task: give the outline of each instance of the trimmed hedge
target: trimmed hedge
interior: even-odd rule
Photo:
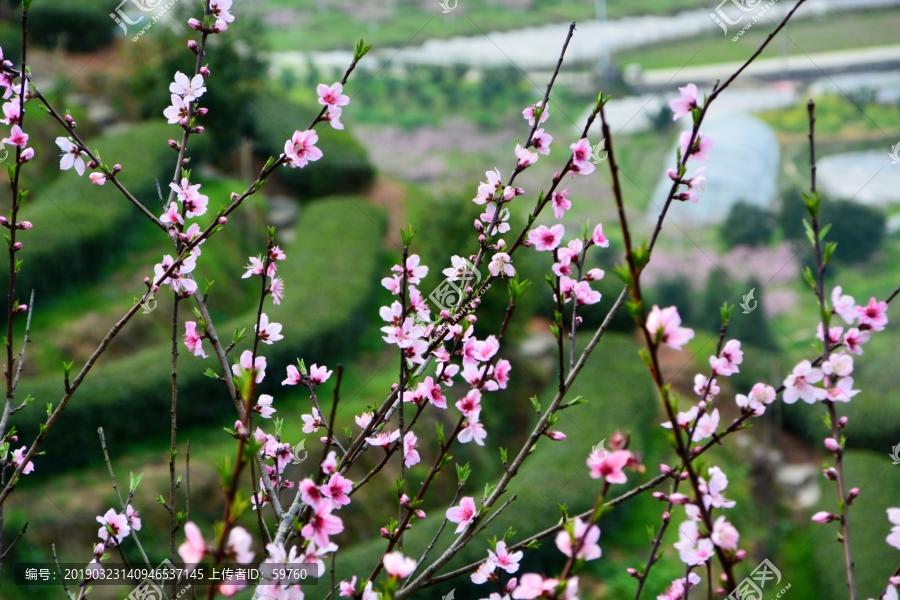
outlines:
[[[324,157],[315,163],[315,168],[293,169],[289,168],[279,169],[274,177],[302,199],[306,199],[341,193],[355,193],[370,185],[374,179],[375,172],[367,157],[365,149],[348,133],[334,130],[326,124],[321,124],[316,128],[319,138],[317,145],[323,152]],[[295,131],[306,127],[321,107],[317,105],[305,106],[277,97],[263,96],[251,103],[249,109],[252,116],[256,151],[263,159],[283,153],[285,144]]]
[[[59,44],[61,35],[65,35],[65,50],[77,52],[88,52],[112,43],[117,25],[109,16],[116,6],[92,0],[66,0],[62,2],[35,2],[29,12],[28,24],[29,28],[29,38],[44,47],[54,48]],[[129,2],[123,9],[131,19],[148,14],[137,11]]]
[[[368,313],[368,299],[377,280],[385,213],[349,196],[310,206],[297,226],[303,233],[284,249],[288,258],[278,271],[286,283],[286,296],[279,307],[267,303],[266,311],[272,320],[283,323],[285,340],[263,348],[268,361],[268,376],[262,387],[271,391],[278,388],[286,365],[301,357],[322,364],[353,350]],[[41,468],[60,469],[86,463],[96,455],[96,427],[103,426],[109,443],[119,447],[154,435],[165,435],[169,431],[168,414],[170,403],[170,343],[166,342],[112,363],[107,355],[93,369],[42,447],[57,460],[51,465],[48,460]],[[206,368],[221,371],[206,342],[209,358],[204,360],[190,356],[179,341],[179,426],[225,424],[235,421],[234,408],[223,384],[202,375]],[[58,402],[63,392],[60,374],[22,382],[19,394],[30,394],[36,399],[15,423],[25,439],[32,439],[45,415],[46,402]],[[217,331],[223,339],[228,339],[237,326],[252,331],[256,310],[235,319],[217,323]],[[250,338],[229,355],[235,363],[243,349],[250,347]],[[247,285],[236,270],[231,285]],[[215,300],[225,281],[212,289],[211,302]],[[187,306],[182,313],[193,320]]]
[[[24,187],[32,191],[20,213],[20,219],[31,221],[35,228],[18,238],[25,244],[18,258],[25,260],[16,285],[22,301],[33,287],[39,296],[53,294],[72,284],[95,280],[121,249],[131,247],[144,236],[151,234],[156,229],[112,184],[98,186],[91,184],[87,176],[78,177],[74,170],[62,172],[53,184],[43,188],[38,181],[30,180],[27,169],[23,171]],[[172,176],[175,154],[165,143],[174,130],[163,122],[134,125],[123,132],[86,141],[90,146],[100,150],[102,158],[109,164],[120,163],[125,166],[119,178],[128,189],[152,211],[161,213],[154,178],[158,178],[164,189]],[[8,264],[0,265],[0,279],[8,277]]]

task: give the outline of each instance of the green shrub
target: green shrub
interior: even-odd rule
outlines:
[[[35,2],[29,12],[29,39],[45,47],[53,48],[62,43],[67,50],[77,52],[88,52],[112,43],[117,24],[109,17],[112,5],[108,6],[95,0],[66,0],[62,2]],[[136,18],[136,11],[130,5],[123,7],[132,18]]]
[[[110,264],[121,250],[129,248],[146,235],[151,235],[155,227],[111,184],[100,186],[92,185],[86,174],[81,178],[72,170],[62,172],[53,184],[43,189],[38,181],[30,180],[27,168],[23,171],[25,186],[30,192],[19,218],[33,222],[35,228],[18,238],[25,244],[18,257],[25,261],[17,283],[20,299],[24,299],[32,288],[41,296],[55,293],[69,285],[91,281],[101,277],[103,267]],[[124,185],[150,210],[157,214],[161,213],[154,177],[158,178],[163,188],[171,177],[175,154],[165,143],[172,131],[171,127],[161,123],[135,125],[123,132],[86,141],[93,148],[99,149],[102,159],[109,164],[121,163],[125,167],[119,176]],[[5,264],[0,267],[0,277],[7,278],[8,268]]]
[[[375,172],[368,160],[365,149],[346,132],[334,130],[325,123],[316,128],[319,137],[318,146],[325,156],[315,163],[315,168],[293,169],[284,167],[276,172],[275,179],[289,188],[292,193],[303,199],[307,199],[334,194],[358,192],[373,182]],[[267,96],[256,99],[248,108],[252,119],[256,153],[264,160],[271,156],[277,156],[284,152],[285,143],[295,131],[305,129],[322,107],[318,105],[303,106],[279,97]]]
[[[284,325],[284,340],[265,349],[269,368],[263,391],[277,392],[286,365],[303,356],[308,363],[329,363],[353,349],[357,338],[352,332],[361,330],[372,307],[368,306],[371,290],[377,279],[384,214],[359,199],[337,198],[308,208],[297,227],[304,233],[284,248],[288,258],[278,272],[286,281],[286,296],[279,307],[267,305],[267,315]],[[112,362],[107,355],[95,366],[48,437],[44,447],[50,455],[67,458],[44,468],[61,468],[84,463],[96,455],[96,427],[103,426],[110,445],[119,446],[167,432],[170,401],[170,343],[163,343],[126,358]],[[206,368],[222,372],[214,356],[204,360],[190,356],[179,341],[179,426],[233,423],[235,410],[223,384],[202,375]],[[25,440],[35,436],[47,402],[58,402],[63,392],[61,375],[22,381],[19,393],[32,395],[36,400],[15,423]],[[216,323],[219,335],[226,340],[238,326],[252,332],[256,310],[233,320]],[[214,306],[226,283],[220,281],[211,291],[210,302]],[[235,363],[243,349],[251,347],[247,339],[229,355]],[[237,271],[230,285],[251,285],[238,277]],[[183,313],[193,320],[187,304]]]
[[[742,202],[738,202],[732,206],[726,219],[720,226],[720,236],[726,245],[731,248],[741,245],[752,246],[758,246],[767,244],[773,235],[774,219],[768,211],[757,206]]]

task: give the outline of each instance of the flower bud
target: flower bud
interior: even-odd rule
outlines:
[[[727,591],[723,588],[720,587],[715,590],[715,593],[719,596],[724,597],[727,595]]]
[[[423,520],[426,518],[426,514],[424,511],[420,509],[416,509],[414,512],[415,515],[418,519]]]
[[[466,320],[470,323],[474,323],[477,322],[477,317],[473,314],[471,314],[466,316]]]
[[[92,159],[87,163],[87,167],[90,171],[91,170],[97,169],[99,167],[99,163]]]
[[[812,521],[821,524],[828,523],[838,518],[835,515],[829,512],[825,511],[821,511],[814,514],[811,518]]]
[[[18,223],[18,228],[24,230],[28,230],[32,228],[33,226],[31,222],[27,221],[22,221]]]
[[[209,77],[210,75],[210,71],[206,66],[202,66],[199,73],[205,77]]]
[[[687,472],[682,472],[679,477],[680,481],[681,479],[682,481],[687,479],[689,475]]]
[[[479,244],[483,244],[484,243],[486,239],[485,235],[481,234],[483,235],[479,235],[478,240]]]
[[[442,319],[448,319],[452,316],[451,315],[449,311],[445,309],[442,309],[439,314]]]
[[[157,285],[153,285],[152,288],[153,292],[155,292],[159,291],[159,286]]]
[[[208,108],[198,108],[196,112],[198,116],[203,116],[207,114],[208,112]]]
[[[668,498],[664,493],[656,491],[658,492],[652,492],[652,497],[657,500],[661,501],[665,501],[669,499]]]
[[[669,496],[669,501],[677,505],[685,505],[689,503],[689,498],[687,495],[679,493],[674,493]]]
[[[188,40],[187,47],[188,45],[189,50],[196,54],[199,52],[199,47],[196,41],[194,40]]]
[[[219,224],[223,224],[223,225],[227,223],[227,218],[223,216],[221,216],[220,218],[219,216],[218,222]]]
[[[576,316],[576,325],[579,326],[582,324],[583,320],[581,316]]]
[[[527,240],[523,241],[521,245],[528,248],[533,247],[533,243],[529,240],[525,239]]]
[[[231,201],[233,202],[237,201],[240,197],[240,195],[233,191],[230,197]]]
[[[629,568],[625,571],[629,574],[628,575],[634,578],[640,578],[640,576],[637,570],[633,568]]]
[[[474,222],[474,229],[480,233],[484,231],[484,226],[481,221],[476,219]]]
[[[111,171],[113,175],[114,175],[122,171],[122,167],[123,168],[121,164],[115,164],[112,169]]]
[[[825,447],[830,451],[836,453],[840,451],[840,444],[833,438],[825,438],[824,443]]]
[[[705,400],[701,400],[698,404],[698,407],[700,411],[705,411],[706,405],[707,407],[707,403]]]
[[[566,439],[566,435],[562,432],[553,430],[548,430],[545,434],[548,438],[554,441],[562,441]]]
[[[833,468],[827,468],[823,470],[823,475],[828,479],[832,481],[836,481],[837,477],[837,471]]]
[[[21,242],[16,242],[12,247],[14,251],[17,251],[21,249],[23,245],[22,244]]]
[[[853,501],[858,497],[860,492],[860,488],[856,487],[851,489],[848,495],[847,502],[848,505],[852,505]]]
[[[202,23],[198,20],[196,18],[192,18],[188,20],[188,24],[191,28],[199,31],[203,29]],[[196,41],[195,44],[196,46]]]
[[[20,156],[19,162],[23,164],[28,162],[33,159],[35,153],[34,149],[29,147],[23,150]]]
[[[410,499],[407,494],[403,493],[399,500],[400,505],[406,507],[410,504]]]
[[[17,306],[16,311],[20,313],[25,313],[28,309],[28,305],[26,304],[21,304]]]
[[[661,516],[662,518],[663,523],[668,523],[671,518],[671,515],[669,511],[664,511]]]
[[[4,226],[5,227],[9,227],[9,222],[7,218],[5,217],[0,216],[0,225]]]
[[[616,430],[610,440],[610,445],[611,449],[615,451],[620,450],[624,448],[627,440],[620,430]]]
[[[173,139],[169,139],[168,141],[168,145],[172,148],[176,150],[180,150],[180,146],[177,141]]]
[[[669,475],[672,471],[671,467],[670,467],[664,463],[661,463],[659,466],[661,472],[666,475]]]
[[[390,531],[385,527],[381,527],[380,530],[380,534],[383,538],[388,539],[392,538],[391,537]]]
[[[746,550],[741,549],[736,551],[734,559],[735,559],[735,562],[739,562],[744,560],[746,558],[746,554],[747,554]]]
[[[181,162],[182,167],[187,167],[190,161],[190,158],[184,158]]]
[[[70,128],[74,129],[77,127],[77,123],[75,121],[71,116],[72,115],[66,115],[64,119],[66,123]]]
[[[200,134],[205,130],[203,126],[196,126],[198,127],[194,127],[191,131],[191,133]]]
[[[97,543],[94,548],[94,555],[98,560],[102,556],[105,551],[105,547],[103,543]]]
[[[841,428],[845,428],[848,422],[848,417],[846,416],[842,416],[838,421],[838,427]]]
[[[17,435],[13,435],[8,437],[8,441],[11,443],[13,443],[17,442],[19,438],[18,437]]]
[[[143,280],[145,284],[146,285],[150,285],[151,280],[150,279],[149,277],[145,276]]]
[[[889,582],[896,587],[896,586],[900,586],[900,576],[896,576],[889,577]]]

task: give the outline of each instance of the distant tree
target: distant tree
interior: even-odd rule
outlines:
[[[741,201],[732,206],[727,218],[720,226],[720,235],[725,244],[731,248],[741,245],[752,246],[765,245],[771,239],[775,223],[775,219],[770,212],[759,207]]]
[[[881,245],[885,234],[885,217],[881,211],[852,201],[834,201],[824,200],[821,206],[819,219],[821,226],[832,224],[827,239],[838,243],[839,249],[835,256],[837,260],[848,263],[859,263],[867,261]]]

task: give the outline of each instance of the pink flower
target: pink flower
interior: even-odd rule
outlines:
[[[9,137],[3,139],[1,143],[13,145],[14,147],[25,148],[29,139],[29,135],[23,132],[23,131],[19,125],[13,125]]]
[[[235,18],[229,11],[232,5],[232,0],[210,0],[210,13],[215,16],[218,20],[222,20],[229,23],[233,22]]]
[[[517,165],[520,170],[524,169],[537,162],[538,158],[538,154],[530,151],[526,148],[524,148],[520,145],[516,145],[515,154],[517,158]]]
[[[264,261],[259,257],[251,257],[249,257],[249,264],[244,268],[248,269],[242,277],[243,280],[254,275],[262,275],[265,265]],[[276,272],[277,266],[274,262],[270,262],[267,271],[267,276],[272,277]]]
[[[93,184],[103,186],[107,179],[107,174],[100,172],[95,172],[90,174],[89,178]]]
[[[455,406],[465,417],[469,418],[474,416],[477,417],[481,409],[480,401],[482,395],[480,390],[476,388],[472,388],[463,398],[456,402]]]
[[[313,480],[309,478],[304,478],[299,484],[299,491],[301,495],[301,500],[306,504],[314,508],[318,507],[323,501],[326,498],[324,490],[315,484]]]
[[[828,339],[829,347],[835,347],[841,339],[843,331],[843,327],[839,326],[828,327]],[[820,321],[817,325],[816,339],[824,341],[824,336],[822,323]]]
[[[580,167],[587,165],[594,166],[590,161],[593,149],[588,139],[586,138],[582,138],[577,142],[569,146],[572,151],[572,162]]]
[[[508,208],[501,209],[499,217],[496,217],[496,226],[494,224],[497,208],[495,204],[488,204],[485,208],[485,212],[480,215],[481,220],[488,226],[487,234],[492,235],[495,233],[505,233],[510,230],[510,226],[508,222],[510,215]],[[451,268],[450,270],[455,270]]]
[[[597,246],[605,248],[609,247],[609,241],[604,234],[602,224],[598,224],[595,228],[592,235],[592,242]]]
[[[330,451],[321,465],[321,469],[326,475],[330,475],[335,473],[337,469],[337,459],[335,451]],[[325,442],[327,438],[323,438],[322,441]]]
[[[475,412],[472,416],[468,417],[465,427],[461,430],[457,437],[458,441],[464,444],[474,440],[477,445],[484,446],[484,440],[487,436],[487,432],[479,420],[480,410]]]
[[[853,383],[854,381],[852,377],[844,377],[839,379],[835,385],[826,390],[826,399],[835,402],[850,402],[851,399],[861,391],[852,389]]]
[[[418,384],[416,392],[429,401],[433,405],[439,408],[446,409],[447,406],[445,397],[442,393],[440,385],[434,382],[434,380],[431,376],[427,376],[423,381]]]
[[[287,377],[282,383],[282,385],[297,385],[303,383],[303,378],[299,371],[297,367],[293,365],[288,365],[286,369],[287,373]]]
[[[139,516],[139,512],[134,509],[133,505],[129,504],[126,507],[126,514],[129,524],[133,530],[140,531],[142,526],[142,522]]]
[[[304,423],[302,429],[303,433],[312,433],[318,430],[318,428],[322,426],[322,421],[318,411],[316,408],[312,408],[312,414],[302,414],[301,418]]]
[[[492,259],[488,266],[490,273],[495,277],[513,277],[515,274],[515,270],[511,263],[511,259],[509,255],[503,252],[500,252],[493,255]]]
[[[471,576],[472,582],[479,585],[488,581],[496,569],[496,565],[492,560],[488,559],[481,563],[481,564]]]
[[[261,394],[258,399],[255,408],[255,412],[259,413],[262,418],[269,418],[277,411],[272,407],[273,399],[272,395]]]
[[[340,582],[339,587],[340,591],[339,596],[344,597],[353,597],[355,594],[356,585],[357,581],[357,577],[354,575],[349,583],[345,580]]]
[[[247,564],[253,561],[254,553],[252,549],[253,537],[242,527],[235,527],[231,529],[226,547],[226,554],[234,559],[240,564]]]
[[[482,205],[493,199],[497,192],[504,190],[503,180],[499,170],[495,169],[492,171],[486,171],[487,182],[481,182],[478,188],[476,197],[472,200],[477,204]],[[505,193],[501,195],[506,199],[512,199],[512,193],[509,198],[505,198]]]
[[[322,495],[331,500],[336,508],[350,504],[351,500],[347,494],[353,490],[353,482],[340,474],[335,472],[328,481],[328,483],[321,488]]]
[[[686,565],[693,566],[703,564],[714,555],[714,543],[708,538],[700,538],[699,531],[696,521],[689,520],[682,523],[679,527],[679,541],[674,544],[675,548],[679,551],[680,558]]]
[[[680,327],[681,319],[675,306],[670,307],[660,310],[658,306],[654,305],[646,320],[646,329],[660,342],[676,350],[681,350],[682,346],[694,337],[694,333],[692,329]]]
[[[185,324],[185,330],[184,341],[185,345],[194,356],[199,356],[203,358],[208,358],[202,347],[202,337],[196,329],[197,323],[193,321],[187,321]]]
[[[23,446],[13,452],[10,463],[13,468],[16,469],[23,463],[27,449],[27,446]],[[27,475],[34,471],[34,466],[33,462],[29,461],[22,470],[22,474]]]
[[[262,356],[257,356],[254,364],[253,353],[249,350],[245,350],[241,355],[239,364],[232,365],[232,371],[235,376],[241,377],[245,371],[255,373],[255,383],[259,383],[265,378],[266,358]]]
[[[597,525],[589,526],[579,518],[575,518],[573,522],[573,534],[564,529],[557,534],[555,541],[557,547],[565,556],[572,557],[573,547],[578,548],[575,558],[587,561],[599,559],[603,553],[598,543],[601,533]]]
[[[551,196],[551,203],[553,207],[555,217],[558,219],[562,219],[566,211],[572,207],[572,203],[568,198],[568,191],[567,189],[560,192],[554,192]]]
[[[74,167],[78,175],[82,176],[85,170],[85,165],[80,147],[73,143],[68,139],[64,137],[59,137],[54,140],[63,153],[60,162],[60,170],[68,170]]]
[[[131,530],[126,514],[118,514],[115,510],[111,508],[102,516],[95,517],[101,525],[97,535],[108,545],[115,545],[121,542],[124,538],[128,536]]]
[[[835,286],[831,295],[832,307],[832,311],[843,319],[846,324],[853,324],[859,315],[856,307],[854,298],[848,295],[842,295],[842,286]]]
[[[735,506],[735,501],[728,500],[722,493],[728,486],[728,479],[724,472],[718,466],[713,466],[708,469],[709,479],[708,485],[702,477],[698,478],[700,482],[699,488],[704,494],[703,501],[705,506],[712,506],[718,508],[730,508]]]
[[[878,332],[883,330],[888,321],[886,314],[887,308],[887,302],[877,302],[875,298],[871,297],[867,305],[856,307],[858,313],[860,324],[860,329],[863,329]]]
[[[184,529],[186,539],[184,543],[179,546],[178,552],[185,564],[188,570],[192,570],[202,559],[207,552],[207,547],[198,526],[194,523],[189,521],[185,524]]]
[[[258,336],[261,342],[271,345],[276,341],[283,339],[283,336],[279,334],[283,325],[276,323],[269,323],[267,315],[265,313],[261,313],[258,326],[253,327],[258,331]]]
[[[697,442],[712,436],[714,435],[718,427],[720,421],[720,417],[718,409],[714,409],[711,414],[703,414],[697,421],[696,427],[692,441]]]
[[[366,442],[373,446],[387,446],[399,439],[400,435],[399,429],[389,433],[387,431],[383,430],[379,432],[373,437],[366,438]]]
[[[523,116],[528,122],[530,126],[535,126],[535,112],[543,107],[543,101],[540,101],[522,111]],[[539,124],[544,123],[549,117],[549,109],[543,109],[540,114],[539,120]]]
[[[315,386],[320,385],[328,380],[333,372],[334,371],[328,370],[326,366],[318,366],[314,363],[310,366],[309,382]]]
[[[822,372],[827,375],[836,375],[840,377],[844,377],[848,376],[853,372],[854,366],[854,362],[851,355],[840,353],[832,353],[827,361],[823,362],[821,368]]]
[[[518,583],[518,585],[512,592],[511,597],[515,600],[532,600],[542,596],[548,592],[554,592],[559,582],[555,579],[545,579],[539,574],[529,573],[522,576]]]
[[[273,304],[278,306],[285,295],[284,280],[276,277],[272,279],[267,292],[272,295]]]
[[[891,530],[891,534],[886,538],[887,543],[895,548],[900,549],[900,508],[888,508],[886,511],[890,522],[894,525]]]
[[[405,465],[408,469],[409,468],[420,462],[420,458],[417,448],[417,438],[413,432],[410,431],[405,434],[403,442],[403,453]]]
[[[601,293],[592,289],[587,281],[580,281],[575,286],[573,291],[574,291],[577,306],[597,304],[601,299]]]
[[[692,131],[686,131],[681,133],[679,142],[681,150],[681,156],[696,160],[698,162],[705,162],[708,158],[708,152],[714,147],[715,143],[711,138],[704,137],[702,132],[698,132],[697,136],[689,152],[688,145],[691,139]]]
[[[496,552],[488,550],[489,561],[494,563],[498,567],[511,574],[517,572],[519,568],[519,562],[523,556],[523,552],[519,551],[515,552],[509,552],[505,541],[498,541],[496,545]]]
[[[393,552],[384,556],[383,560],[384,568],[390,576],[400,579],[404,579],[410,575],[415,570],[416,562],[413,558],[406,557],[400,552]]]
[[[783,395],[784,402],[791,404],[795,403],[799,399],[803,399],[807,404],[812,404],[826,396],[826,391],[813,385],[823,379],[823,372],[817,368],[813,368],[808,360],[803,360],[795,366],[791,374],[783,382],[786,388]]]
[[[307,524],[301,529],[301,534],[305,539],[314,541],[316,545],[323,548],[328,547],[330,542],[329,535],[335,535],[343,531],[344,527],[341,519],[331,514],[332,508],[330,501],[323,501],[315,508],[314,513]]]
[[[20,103],[16,100],[4,104],[2,108],[5,117],[0,123],[8,125],[17,124],[21,122]],[[8,96],[4,95],[4,99]]]
[[[868,342],[871,336],[871,332],[867,330],[861,331],[857,328],[851,328],[846,333],[843,340],[849,351],[856,354],[861,355],[863,354],[862,345]]]
[[[498,385],[499,389],[505,389],[509,380],[509,374],[511,370],[511,366],[510,362],[504,359],[497,360],[497,362],[495,367],[491,373]]]
[[[685,588],[686,582],[684,577],[682,577],[673,581],[670,587],[661,595],[657,596],[657,600],[683,600],[685,596]],[[688,577],[689,586],[692,589],[697,587],[701,581],[701,578],[695,573],[690,573]]]
[[[186,125],[189,111],[190,104],[185,102],[182,97],[176,94],[171,94],[171,100],[172,104],[163,111],[163,115],[166,117],[169,124],[181,124]]]
[[[748,396],[740,394],[736,395],[735,400],[737,405],[742,408],[748,408],[756,416],[761,416],[765,411],[765,407],[773,402],[776,396],[775,388],[763,383],[758,383],[753,386]]]
[[[599,456],[590,455],[587,460],[587,465],[590,469],[590,477],[594,479],[604,478],[608,483],[615,484],[622,484],[627,482],[627,478],[623,470],[632,456],[631,452],[627,450],[617,450],[609,453],[600,460],[596,460]]]
[[[684,87],[680,87],[679,90],[681,97],[670,102],[669,105],[673,113],[673,120],[677,120],[683,116],[690,114],[694,108],[698,108],[697,99],[698,90],[695,84],[691,83]]]
[[[736,550],[739,539],[739,533],[732,524],[725,520],[725,516],[720,516],[714,523],[711,539],[715,545],[727,550]]]
[[[459,523],[454,533],[458,534],[462,532],[477,515],[477,510],[474,502],[474,498],[466,496],[461,499],[459,506],[450,507],[446,512],[446,518],[453,523]]]
[[[170,182],[170,188],[176,192],[179,201],[185,205],[186,211],[186,217],[191,218],[202,215],[207,212],[208,196],[200,194],[199,191],[201,184],[191,185],[187,178],[182,178],[180,186]]]
[[[339,81],[329,86],[322,84],[317,85],[318,103],[330,107],[341,107],[350,104],[350,97],[342,94],[343,86]]]
[[[292,138],[285,143],[285,155],[290,161],[291,168],[302,168],[306,166],[309,161],[316,161],[322,158],[323,154],[321,150],[315,146],[318,140],[318,135],[314,130],[298,131],[293,134]]]
[[[333,106],[330,106],[323,118],[324,121],[328,122],[331,127],[336,130],[344,130],[344,126],[340,119],[342,112],[342,108]]]
[[[565,230],[563,224],[557,224],[549,227],[542,225],[529,232],[529,241],[531,241],[537,251],[550,251],[554,250],[558,247],[562,240]]]
[[[685,192],[678,193],[675,198],[682,201],[687,200],[697,203],[700,195],[705,189],[707,180],[702,174],[706,170],[705,166],[697,169],[692,177],[682,181],[688,188]],[[676,172],[670,170],[670,176]]]
[[[171,202],[168,206],[167,211],[160,216],[160,221],[169,225],[180,224],[184,223],[183,217],[181,215],[178,206],[175,202]]]
[[[356,424],[363,429],[366,429],[369,425],[375,413],[367,412],[359,416],[354,417]]]
[[[720,393],[720,389],[715,378],[710,382],[708,378],[702,374],[695,374],[694,383],[694,392],[704,400],[706,397],[707,393],[711,396],[715,396]]]
[[[175,73],[175,78],[174,82],[170,84],[169,89],[171,93],[182,97],[184,101],[189,103],[194,101],[200,97],[207,91],[204,85],[204,80],[202,75],[198,74],[191,79],[179,71]]]
[[[547,155],[550,153],[550,145],[553,139],[552,136],[544,132],[543,128],[536,130],[532,138],[532,144],[540,154]]]

